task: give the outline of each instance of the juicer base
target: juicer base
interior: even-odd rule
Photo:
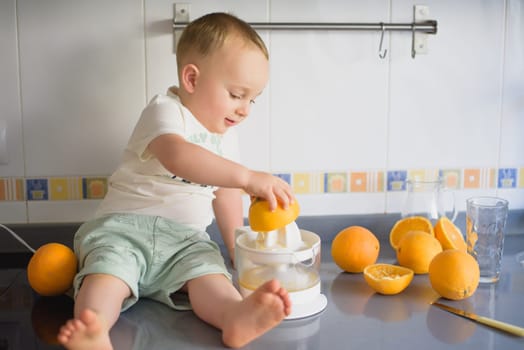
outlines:
[[[324,294],[319,294],[313,299],[306,303],[294,303],[292,306],[292,311],[290,315],[285,318],[285,320],[290,320],[304,318],[312,316],[317,314],[323,311],[327,305],[327,299]]]
[[[304,290],[293,292],[288,292],[292,303],[292,313],[286,317],[285,320],[290,320],[308,317],[319,313],[324,310],[327,305],[327,298],[320,291],[320,282],[310,288]],[[246,296],[252,293],[252,290],[240,286],[241,295]]]

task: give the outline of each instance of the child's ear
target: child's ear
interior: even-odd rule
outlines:
[[[183,87],[187,92],[191,93],[194,91],[197,81],[197,79],[199,75],[199,70],[197,66],[193,64],[188,64],[183,67],[181,74],[180,80]]]

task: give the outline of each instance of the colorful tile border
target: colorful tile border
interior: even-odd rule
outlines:
[[[0,178],[0,201],[21,201],[25,200],[24,187],[24,182],[22,178]]]
[[[82,178],[82,188],[85,199],[103,199],[107,191],[107,178],[101,177],[93,177],[89,178]]]
[[[297,194],[342,193],[373,193],[406,191],[406,179],[415,179],[427,181],[443,177],[447,187],[458,190],[485,189],[524,189],[524,166],[513,168],[469,168],[431,169],[361,170],[322,172],[277,173],[276,175],[289,183]],[[108,176],[93,176],[85,177],[65,176],[63,177],[33,177],[29,178],[17,177],[0,178],[0,201],[57,201],[102,199],[106,195],[108,187]]]
[[[30,179],[26,180],[26,195],[27,200],[48,200],[49,196],[48,187],[48,180],[44,178],[40,178],[36,179]]]
[[[103,199],[107,191],[107,185],[108,177],[102,176],[100,177],[53,177],[31,178],[0,178],[0,201],[63,201],[72,200]]]

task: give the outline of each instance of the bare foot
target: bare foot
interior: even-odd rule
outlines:
[[[82,311],[79,318],[70,320],[63,326],[62,326],[58,335],[58,340],[65,348],[72,350],[112,350],[113,348],[110,341],[109,332],[104,326],[104,324],[97,314],[91,310],[87,309]]]
[[[241,347],[279,324],[291,311],[291,301],[287,291],[281,287],[277,280],[271,280],[262,285],[246,298],[237,304],[229,310],[226,316],[225,326],[222,331],[222,337],[224,344],[230,347],[235,348]]]

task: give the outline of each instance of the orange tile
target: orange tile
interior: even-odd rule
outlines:
[[[444,179],[444,183],[446,187],[452,189],[456,189],[460,187],[461,174],[459,169],[446,169],[441,171],[441,175]]]
[[[21,178],[17,179],[16,178],[15,189],[15,200],[21,201],[26,199],[25,197],[24,184],[24,180]]]
[[[365,172],[352,172],[350,175],[350,192],[366,192],[367,190],[367,173]]]
[[[6,187],[6,180],[2,179],[0,179],[0,201],[4,201],[7,200]]]
[[[347,190],[347,174],[345,173],[326,173],[325,176],[326,183],[325,184],[325,191],[329,193],[337,193],[346,192]]]
[[[488,187],[491,188],[496,188],[497,186],[497,169],[491,168],[487,170],[489,170],[489,178]]]
[[[24,185],[23,187],[24,180],[21,178],[4,178],[0,180],[0,201],[21,201],[25,200],[24,191]]]
[[[107,191],[107,178],[99,177],[94,178],[83,178],[84,188],[84,198],[89,199],[100,199],[104,198]]]
[[[379,192],[384,192],[384,173],[383,171],[379,171],[376,175],[376,191]]]
[[[464,169],[464,183],[463,187],[466,189],[476,189],[480,188],[480,181],[481,173],[480,169]]]

